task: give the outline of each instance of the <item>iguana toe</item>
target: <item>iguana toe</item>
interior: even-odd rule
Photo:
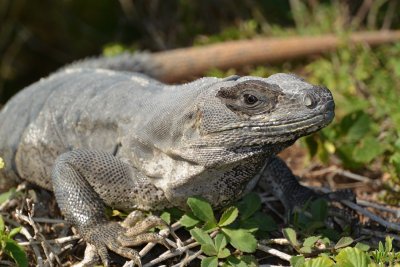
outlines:
[[[356,197],[354,192],[350,189],[343,189],[345,190],[340,190],[332,192],[327,193],[325,194],[327,199],[328,199],[331,201],[335,201],[346,200],[354,202],[356,202]]]
[[[83,233],[85,240],[94,247],[104,266],[110,266],[110,262],[108,250],[110,250],[123,257],[133,260],[136,266],[141,266],[141,262],[139,254],[136,250],[128,247],[130,246],[135,246],[150,242],[154,242],[162,244],[168,247],[168,246],[164,238],[160,235],[156,233],[141,233],[134,236],[130,235],[128,237],[127,233],[131,228],[122,227],[118,222],[110,222],[98,225],[93,229],[88,230]]]

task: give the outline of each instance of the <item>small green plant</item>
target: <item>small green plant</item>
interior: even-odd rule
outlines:
[[[0,214],[0,259],[2,254],[5,254],[12,258],[18,265],[19,267],[23,267],[28,266],[28,262],[26,253],[20,245],[13,239],[15,235],[19,233],[21,229],[21,227],[14,228],[7,232],[4,220]],[[9,191],[4,193],[0,194],[0,203],[2,203],[8,199],[15,191],[15,189],[10,189]],[[0,169],[4,168],[4,161],[0,156]]]
[[[189,229],[192,236],[201,246],[201,250],[207,257],[202,260],[201,266],[207,266],[214,267],[218,266],[218,261],[223,262],[223,266],[258,266],[254,257],[250,255],[245,255],[242,253],[251,253],[255,251],[257,246],[257,241],[255,236],[264,235],[269,231],[277,229],[276,225],[272,218],[260,212],[261,201],[257,194],[252,193],[244,197],[243,200],[236,205],[226,208],[217,221],[210,203],[199,197],[192,197],[188,199],[187,203],[191,210],[182,216],[180,223],[184,226]],[[236,249],[232,253],[232,248]]]
[[[21,246],[14,240],[13,241],[14,236],[20,232],[21,228],[21,227],[14,228],[9,231],[7,231],[3,218],[0,215],[0,255],[5,254],[12,258],[17,264],[19,267],[23,267],[28,266],[28,262],[26,253],[25,252]]]
[[[400,252],[395,252],[392,245],[393,238],[387,236],[385,240],[385,244],[384,246],[382,242],[379,242],[378,249],[371,252],[370,255],[375,263],[380,267],[387,266],[399,266],[395,264],[400,264]]]
[[[368,245],[362,243],[358,243],[353,247],[349,246],[355,242],[351,237],[342,237],[335,245],[328,239],[321,239],[321,236],[311,236],[307,238],[302,242],[299,242],[295,231],[289,227],[283,230],[284,236],[288,239],[290,243],[301,255],[293,256],[290,261],[291,265],[295,267],[310,267],[329,266],[370,267],[399,266],[400,260],[400,252],[394,252],[392,245],[392,238],[386,236],[385,245],[383,245],[380,241],[378,249],[368,252],[370,248]],[[313,255],[320,255],[307,260],[304,257]]]
[[[301,231],[306,234],[312,234],[319,230],[325,228],[325,221],[328,216],[328,204],[326,200],[322,199],[318,199],[307,203],[303,206],[301,210],[294,211],[293,216],[292,222],[295,227]]]

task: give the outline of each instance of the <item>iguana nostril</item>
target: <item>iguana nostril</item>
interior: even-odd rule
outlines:
[[[306,107],[311,109],[315,107],[318,101],[317,101],[313,95],[309,94],[305,94],[304,98],[303,99],[303,103]]]

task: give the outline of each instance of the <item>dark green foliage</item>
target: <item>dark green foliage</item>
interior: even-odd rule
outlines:
[[[0,258],[3,253],[7,255],[15,261],[19,267],[27,267],[28,265],[28,261],[27,256],[23,248],[13,239],[15,235],[19,233],[21,229],[21,227],[15,228],[9,231],[6,228],[2,217],[0,215]]]
[[[189,229],[192,236],[201,246],[201,251],[209,257],[202,260],[202,266],[217,266],[218,261],[224,262],[224,266],[256,266],[256,262],[254,258],[247,256],[238,256],[232,252],[232,248],[236,249],[242,252],[249,253],[255,252],[257,243],[254,233],[275,230],[276,226],[275,222],[269,216],[265,215],[260,216],[261,201],[257,194],[249,194],[243,198],[243,200],[236,205],[226,208],[222,213],[218,220],[216,218],[210,204],[202,198],[197,197],[189,198],[187,202],[192,211],[182,216],[180,223],[184,226]],[[215,233],[210,236],[211,232]],[[261,225],[269,225],[265,227]]]

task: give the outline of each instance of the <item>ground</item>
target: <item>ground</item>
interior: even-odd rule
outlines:
[[[0,208],[3,217],[9,228],[22,225],[23,229],[15,238],[24,248],[28,255],[30,265],[40,264],[38,259],[42,258],[42,264],[51,263],[55,265],[69,266],[82,260],[85,244],[69,225],[62,218],[52,194],[40,188],[31,185],[21,184],[17,190],[16,197],[3,203]],[[372,174],[371,178],[344,171],[335,165],[325,166],[313,162],[309,160],[305,149],[297,143],[280,154],[286,161],[296,175],[300,176],[303,184],[317,188],[353,189],[359,201],[359,206],[371,211],[388,222],[399,223],[400,208],[381,204],[373,208],[369,202],[379,203],[379,197],[382,186],[379,179],[385,179],[385,174],[381,177]],[[263,202],[263,212],[270,214],[278,224],[278,229],[269,233],[268,238],[259,239],[259,247],[254,255],[261,264],[290,264],[274,251],[268,253],[263,244],[276,249],[284,255],[298,255],[289,244],[288,240],[283,238],[281,229],[291,225],[286,222],[283,209],[279,202],[267,192],[258,192]],[[376,223],[370,218],[341,204],[339,213],[344,213],[348,220],[344,224],[353,223],[352,228],[349,233],[356,239],[369,243],[373,248],[388,232],[383,226]],[[186,251],[189,251],[200,259],[204,256],[195,245],[187,230],[181,228],[175,232],[183,243],[179,245],[180,252],[175,251],[169,252],[163,247],[158,245],[142,258],[146,266],[154,266],[158,262],[150,262],[157,258],[161,252],[166,258],[163,263],[171,266],[185,260]],[[331,223],[335,229],[342,229],[344,223],[340,219],[341,215],[332,215]],[[3,256],[0,263],[13,266],[12,262],[9,257]],[[189,265],[197,266],[200,261],[193,256],[189,261]],[[179,246],[177,242],[173,237],[169,236],[170,243],[174,246]],[[117,265],[122,265],[123,260],[118,257],[114,257]],[[395,236],[394,245],[399,243],[400,238]]]

